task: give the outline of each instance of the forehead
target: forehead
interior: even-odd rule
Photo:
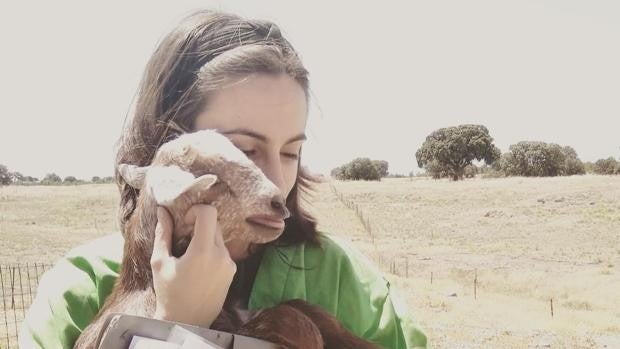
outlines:
[[[207,106],[197,117],[195,123],[195,130],[210,129],[227,130],[237,128],[251,129],[257,133],[265,135],[270,142],[283,142],[291,137],[304,132],[306,124],[307,112],[307,104],[305,91],[294,79],[285,74],[276,75],[264,74],[253,74],[245,78],[210,94],[207,99]]]

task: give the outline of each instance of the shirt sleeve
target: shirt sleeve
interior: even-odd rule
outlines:
[[[19,347],[23,349],[38,348],[44,349],[73,348],[74,343],[83,330],[92,320],[111,291],[118,274],[119,264],[122,254],[122,237],[118,233],[91,242],[73,250],[65,257],[56,263],[54,267],[43,275],[39,283],[36,296],[28,310],[21,328],[19,338]]]
[[[389,283],[386,283],[387,293],[380,307],[380,311],[376,313],[373,324],[363,335],[363,337],[374,342],[379,343],[388,348],[427,348],[427,340],[424,334],[412,321],[408,313],[406,308],[395,293],[395,289],[390,289]]]
[[[345,242],[335,238],[331,237],[335,249],[340,251],[336,253],[340,258],[338,270],[339,279],[338,283],[336,315],[343,324],[362,337],[385,347],[393,349],[427,348],[427,339],[423,332],[416,326],[408,309],[395,290],[376,267],[364,256]]]

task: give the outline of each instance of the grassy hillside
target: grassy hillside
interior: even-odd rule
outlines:
[[[424,179],[389,179],[378,182],[338,182],[320,184],[308,207],[319,219],[321,229],[345,238],[386,271],[387,277],[396,287],[435,348],[472,347],[620,347],[620,177],[582,176],[562,178],[537,178],[475,179],[457,183]],[[117,193],[114,185],[83,185],[54,187],[0,187],[0,264],[53,261],[81,242],[118,230],[116,220]],[[549,308],[552,299],[554,307],[553,319]],[[367,222],[365,228],[360,217]]]

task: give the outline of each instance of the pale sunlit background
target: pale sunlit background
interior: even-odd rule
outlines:
[[[259,1],[117,1],[95,2],[74,1],[4,2],[0,5],[0,111],[0,164],[26,175],[42,178],[48,172],[85,179],[112,175],[115,144],[135,94],[144,67],[158,40],[191,10],[207,7],[275,21],[298,51],[311,74],[312,101],[308,142],[304,149],[304,161],[313,171],[327,173],[334,167],[361,155],[390,162],[390,172],[406,174],[418,170],[414,155],[426,136],[437,128],[467,123],[486,124],[501,151],[507,151],[509,145],[524,140],[553,142],[574,147],[583,162],[620,155],[620,1],[531,0],[499,1],[449,1]]]

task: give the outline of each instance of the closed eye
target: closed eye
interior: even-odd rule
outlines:
[[[282,153],[282,155],[288,158],[296,160],[300,158],[299,157],[298,154],[292,153]]]
[[[254,150],[242,150],[244,149],[240,150],[247,156],[249,157],[255,154],[257,152]]]
[[[299,159],[299,155],[295,153],[281,153],[281,155],[285,157],[293,160],[297,160]],[[256,150],[251,149],[249,150],[245,150],[241,149],[241,150],[246,156],[251,157],[255,155],[256,155]]]

